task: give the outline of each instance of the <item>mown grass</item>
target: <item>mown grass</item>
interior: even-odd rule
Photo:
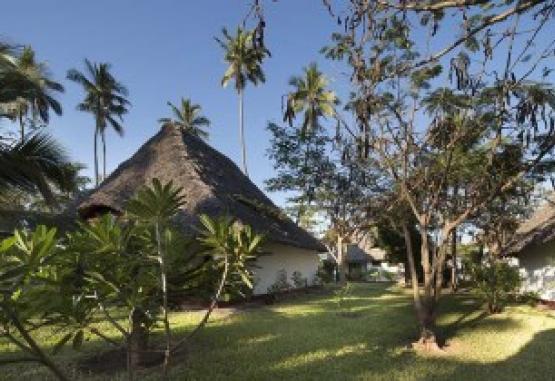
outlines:
[[[485,315],[478,302],[468,295],[445,296],[439,323],[441,332],[448,342],[445,354],[425,355],[406,348],[414,340],[417,331],[410,296],[406,291],[392,286],[377,284],[356,284],[339,312],[334,295],[307,295],[270,306],[228,314],[219,314],[194,340],[186,355],[178,358],[170,373],[171,380],[456,380],[555,380],[555,318],[552,313],[539,311],[527,306],[510,306],[504,313],[494,316]],[[75,380],[125,380],[124,370],[103,373],[88,371],[78,365],[85,359],[102,354],[109,347],[90,336],[82,351],[76,352],[69,348],[63,350],[57,357]],[[0,369],[0,380],[42,380],[53,379],[47,371],[39,366],[24,364]],[[183,333],[191,329],[200,316],[194,313],[176,313],[172,315],[173,324]],[[158,380],[159,369],[141,371],[140,379]],[[56,335],[46,331],[41,333],[41,341],[47,345],[56,342]],[[15,349],[1,342],[0,351],[5,353]]]

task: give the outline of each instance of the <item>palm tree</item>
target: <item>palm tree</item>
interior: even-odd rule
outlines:
[[[190,99],[181,98],[180,106],[178,107],[170,102],[168,102],[173,114],[173,118],[162,118],[158,121],[163,124],[171,124],[181,129],[181,131],[186,132],[204,139],[208,139],[209,133],[203,129],[210,126],[210,122],[209,119],[201,114],[202,109],[200,105],[192,103]]]
[[[243,97],[244,89],[249,81],[255,85],[261,82],[265,82],[265,76],[262,70],[261,64],[265,57],[269,55],[269,51],[261,46],[257,46],[254,41],[255,35],[254,31],[247,31],[238,26],[235,36],[230,35],[225,27],[222,31],[223,40],[216,38],[216,40],[225,52],[224,59],[229,66],[228,67],[221,81],[222,86],[226,87],[233,79],[235,88],[238,94],[239,102],[239,133],[242,156],[242,170],[248,177],[247,166],[246,148],[244,136],[244,122]]]
[[[65,152],[53,138],[46,134],[37,133],[21,142],[11,145],[0,143],[0,196],[14,190],[20,190],[30,194],[37,191],[50,203],[54,202],[53,187],[65,192],[73,190],[76,185],[78,168],[69,162]]]
[[[290,125],[299,113],[304,113],[302,127],[303,134],[305,131],[311,132],[315,130],[319,127],[319,121],[321,117],[332,117],[336,115],[335,108],[339,101],[335,93],[327,89],[328,85],[328,81],[324,74],[320,71],[315,63],[311,63],[308,67],[304,68],[304,75],[301,77],[292,77],[288,83],[295,89],[287,95],[287,103],[284,115],[284,121],[288,121]]]
[[[67,74],[68,79],[82,85],[85,92],[85,99],[77,106],[78,110],[91,113],[95,119],[94,144],[94,155],[95,177],[96,185],[100,183],[99,179],[97,141],[100,134],[103,148],[103,178],[106,178],[106,149],[105,134],[108,124],[122,137],[124,130],[121,122],[123,122],[123,115],[127,113],[130,103],[127,99],[128,91],[126,87],[116,80],[110,72],[111,65],[107,63],[92,63],[87,59],[85,59],[86,74],[74,69],[69,70]]]
[[[8,103],[3,105],[3,114],[9,116],[12,120],[19,119],[21,141],[25,140],[25,124],[24,119],[31,110],[33,119],[38,116],[44,123],[48,123],[49,119],[49,111],[52,110],[58,115],[62,115],[62,109],[60,104],[53,96],[52,92],[64,92],[63,86],[51,79],[46,64],[36,61],[34,50],[30,46],[25,47],[18,57],[10,56],[10,51],[8,46],[4,45],[0,51],[0,58],[4,73],[3,78],[6,79],[11,78],[12,83],[20,82],[20,95]]]

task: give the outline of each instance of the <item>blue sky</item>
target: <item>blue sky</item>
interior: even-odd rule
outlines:
[[[32,45],[37,52],[38,59],[47,62],[55,79],[64,84],[66,92],[59,97],[64,109],[63,117],[52,117],[49,129],[67,149],[73,160],[87,164],[86,174],[92,175],[93,139],[93,119],[90,115],[76,111],[75,107],[83,97],[82,88],[64,79],[69,68],[83,69],[83,58],[112,63],[115,76],[129,88],[132,107],[124,122],[126,132],[123,139],[113,133],[108,133],[108,172],[130,156],[159,129],[158,119],[169,114],[167,101],[177,102],[183,95],[202,105],[205,114],[212,122],[210,143],[237,163],[240,158],[237,119],[237,98],[233,88],[221,89],[220,80],[225,68],[221,49],[214,40],[224,26],[232,29],[244,19],[250,0],[97,0],[91,1],[49,0],[17,0],[3,4],[4,17],[0,39],[15,43]],[[265,129],[268,121],[280,122],[282,97],[289,89],[287,84],[290,77],[301,73],[304,66],[315,60],[331,80],[331,85],[344,100],[347,93],[348,77],[342,64],[324,59],[318,52],[328,42],[330,34],[338,27],[319,0],[267,0],[265,12],[267,22],[266,39],[273,56],[263,64],[268,81],[260,87],[249,86],[246,92],[246,119],[249,172],[254,182],[263,188],[263,181],[273,176],[273,168],[266,154],[270,135]],[[453,36],[448,33],[448,24],[433,41],[432,50],[443,47]],[[284,205],[285,194],[269,194],[280,205]],[[504,62],[497,62],[494,57],[492,64],[495,70],[502,69]],[[9,127],[5,119],[0,127]],[[445,72],[440,81],[447,81]],[[453,24],[453,31],[460,31]],[[423,43],[423,37],[415,42]]]
[[[68,68],[83,69],[83,58],[112,63],[115,76],[128,87],[133,106],[125,119],[126,135],[122,138],[112,133],[108,134],[108,172],[133,154],[159,127],[157,120],[169,113],[166,101],[177,102],[181,96],[190,97],[201,105],[212,122],[210,143],[238,163],[240,158],[237,121],[237,98],[232,88],[222,89],[219,81],[225,69],[222,52],[213,37],[219,34],[223,26],[233,29],[245,17],[248,1],[242,0],[179,1],[175,0],[149,1],[145,0],[45,1],[17,0],[3,4],[4,17],[0,38],[15,43],[33,45],[40,60],[47,61],[54,78],[65,85],[66,92],[58,97],[65,111],[62,117],[52,117],[49,129],[68,150],[72,158],[89,166],[85,174],[92,174],[92,143],[94,122],[91,116],[75,109],[83,94],[79,86],[64,79]],[[267,42],[273,56],[263,65],[267,76],[266,84],[246,90],[246,124],[250,176],[259,186],[274,172],[265,152],[268,147],[269,135],[265,129],[267,121],[281,121],[281,96],[288,91],[287,79],[312,61],[318,61],[334,82],[341,74],[336,64],[327,61],[317,52],[329,39],[334,23],[319,0],[284,0],[277,2],[268,2],[266,13],[268,21]],[[283,205],[283,195],[273,194],[272,199]]]

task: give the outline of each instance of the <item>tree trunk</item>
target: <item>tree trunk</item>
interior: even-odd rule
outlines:
[[[101,133],[102,144],[103,148],[103,173],[102,182],[106,177],[106,146],[105,135],[105,131],[104,129]]]
[[[434,270],[430,261],[430,256],[429,241],[426,226],[421,226],[421,258],[424,275],[424,293],[418,318],[421,328],[420,338],[418,342],[421,345],[426,349],[431,349],[437,346],[435,331],[435,307],[436,301],[434,295]]]
[[[164,354],[163,375],[164,379],[167,379],[167,373],[169,365],[171,350],[171,333],[168,314],[168,300],[167,285],[166,270],[165,255],[162,249],[160,226],[157,222],[155,227],[156,231],[157,249],[160,266],[160,271],[162,295],[162,317],[164,325],[164,331],[166,343],[166,346]]]
[[[239,91],[239,134],[240,142],[242,157],[242,169],[244,174],[248,177],[247,162],[247,156],[245,139],[244,126],[244,107],[243,103],[244,103],[243,97],[244,93],[242,88]]]
[[[451,275],[451,288],[454,293],[455,291],[456,293],[458,284],[457,283],[457,228],[454,228],[452,232],[451,243],[452,268]]]
[[[343,248],[343,237],[339,234],[338,233],[337,240],[337,254],[338,264],[339,282],[342,284],[346,283],[347,277],[346,264],[347,266],[346,261],[345,254]]]
[[[418,281],[418,276],[415,263],[411,236],[407,224],[403,222],[402,227],[405,242],[408,266],[405,272],[405,277],[410,274],[410,281],[412,286],[414,303],[417,314],[417,316],[420,316],[422,308],[419,286]]]
[[[147,318],[143,311],[135,307],[131,312],[129,317],[131,330],[128,339],[127,347],[128,355],[128,373],[131,380],[133,377],[134,371],[139,366],[145,363],[148,346],[148,330],[146,325],[147,321]]]
[[[97,149],[98,141],[98,133],[99,131],[98,126],[99,124],[97,120],[96,127],[94,133],[94,149],[93,147],[94,153],[93,152],[94,158],[94,167],[95,181],[95,185],[97,186],[99,185],[99,181],[98,160],[98,147]]]
[[[20,108],[19,112],[19,116],[20,132],[20,138],[22,143],[24,142],[25,138],[25,129],[23,117],[23,112]]]

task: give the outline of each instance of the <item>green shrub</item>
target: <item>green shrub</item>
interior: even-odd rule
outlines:
[[[508,301],[511,293],[515,292],[521,286],[521,280],[518,269],[503,261],[493,259],[482,264],[470,264],[470,271],[473,285],[478,294],[484,299],[487,304],[488,311],[491,313],[500,313]]]
[[[284,269],[282,269],[276,272],[276,280],[268,289],[268,294],[275,294],[288,291],[293,287],[291,285],[288,281],[287,271]]]
[[[292,274],[291,279],[295,288],[306,288],[307,286],[307,279],[303,277],[301,272],[299,271],[294,271]]]

